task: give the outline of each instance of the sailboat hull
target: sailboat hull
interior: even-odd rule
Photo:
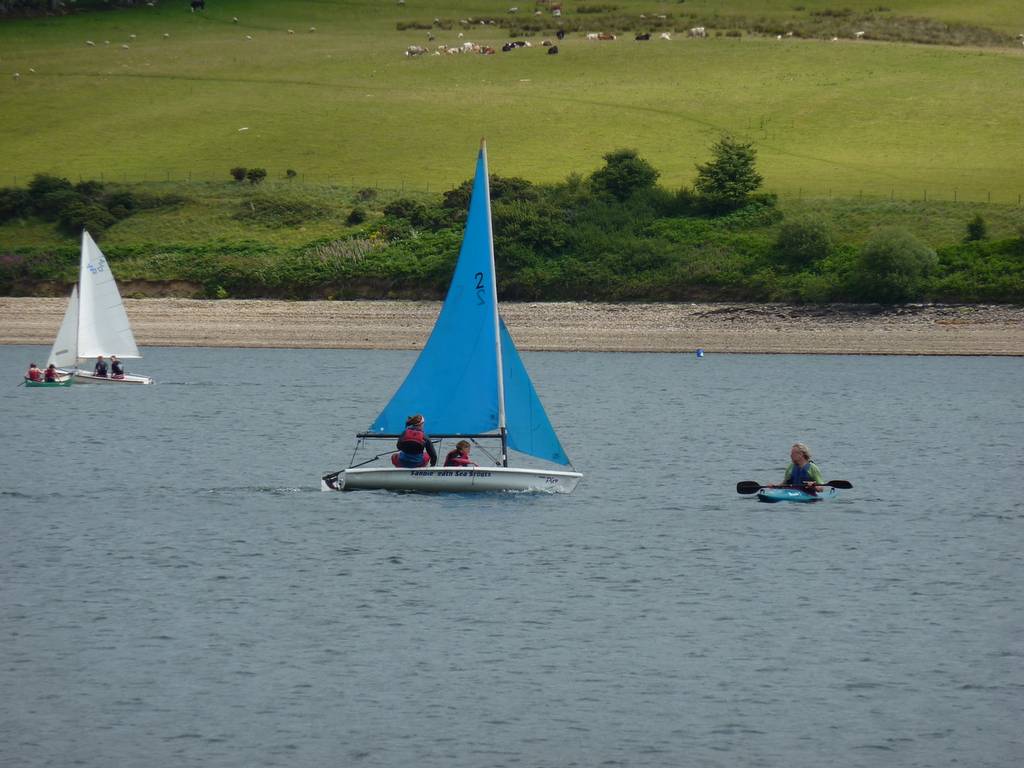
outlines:
[[[127,374],[119,378],[94,376],[91,372],[76,369],[72,372],[77,383],[118,384],[153,384],[154,380],[149,377]]]
[[[572,493],[582,476],[578,472],[500,467],[437,467],[418,469],[406,469],[386,467],[370,467],[349,469],[324,476],[321,481],[321,490],[379,490],[425,492],[525,492]]]
[[[26,378],[23,384],[27,387],[66,387],[71,385],[73,380],[72,378],[68,377],[68,378],[55,381],[34,381]]]

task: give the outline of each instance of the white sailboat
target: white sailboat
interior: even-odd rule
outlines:
[[[474,491],[538,491],[570,494],[583,476],[572,469],[510,336],[498,313],[486,148],[481,144],[464,238],[448,293],[432,332],[408,376],[368,431],[358,434],[357,453],[364,440],[397,440],[410,414],[424,414],[431,439],[497,440],[500,452],[492,466],[428,467],[413,469],[390,466],[366,466],[366,461],[321,477],[321,490],[385,489],[399,491],[467,492]],[[509,448],[571,469],[516,468],[507,466]]]
[[[153,384],[153,378],[138,375],[110,376],[102,377],[76,367],[79,362],[91,358],[116,356],[123,359],[139,359],[141,355],[135,342],[123,303],[111,270],[102,252],[87,232],[83,230],[80,262],[79,281],[73,290],[62,322],[48,359],[61,370],[61,374],[71,374],[79,383]]]

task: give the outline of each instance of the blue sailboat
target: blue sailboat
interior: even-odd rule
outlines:
[[[431,439],[496,440],[498,455],[491,466],[405,468],[359,464],[322,476],[322,490],[381,489],[411,491],[538,491],[572,493],[583,474],[573,471],[498,310],[486,145],[482,142],[477,161],[468,218],[460,253],[444,304],[427,342],[403,383],[367,431],[358,434],[357,453],[364,440],[397,440],[411,414],[423,414]],[[507,466],[509,449],[570,468],[569,470],[515,468]]]

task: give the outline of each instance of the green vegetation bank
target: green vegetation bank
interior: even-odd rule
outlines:
[[[713,148],[708,162],[698,165],[693,186],[672,190],[658,184],[659,171],[630,148],[605,153],[603,166],[588,176],[572,175],[558,183],[540,184],[513,177],[491,176],[492,206],[500,294],[513,300],[731,300],[818,303],[844,301],[891,303],[910,301],[1024,303],[1024,216],[1018,206],[849,199],[779,201],[762,191],[753,146],[725,136]],[[265,181],[262,169],[233,168],[222,183],[124,185],[37,175],[27,189],[0,189],[0,276],[0,293],[11,295],[64,295],[76,278],[79,231],[85,226],[101,243],[127,295],[167,295],[216,298],[438,298],[443,296],[459,249],[470,190],[469,180],[436,196],[309,185],[292,178]]]

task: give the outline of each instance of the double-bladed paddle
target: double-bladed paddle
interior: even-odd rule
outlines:
[[[737,493],[742,494],[752,494],[757,493],[760,489],[765,488],[770,486],[761,485],[755,481],[740,481],[736,487]],[[851,482],[844,480],[835,480],[819,484],[838,489],[850,489],[853,487]]]

